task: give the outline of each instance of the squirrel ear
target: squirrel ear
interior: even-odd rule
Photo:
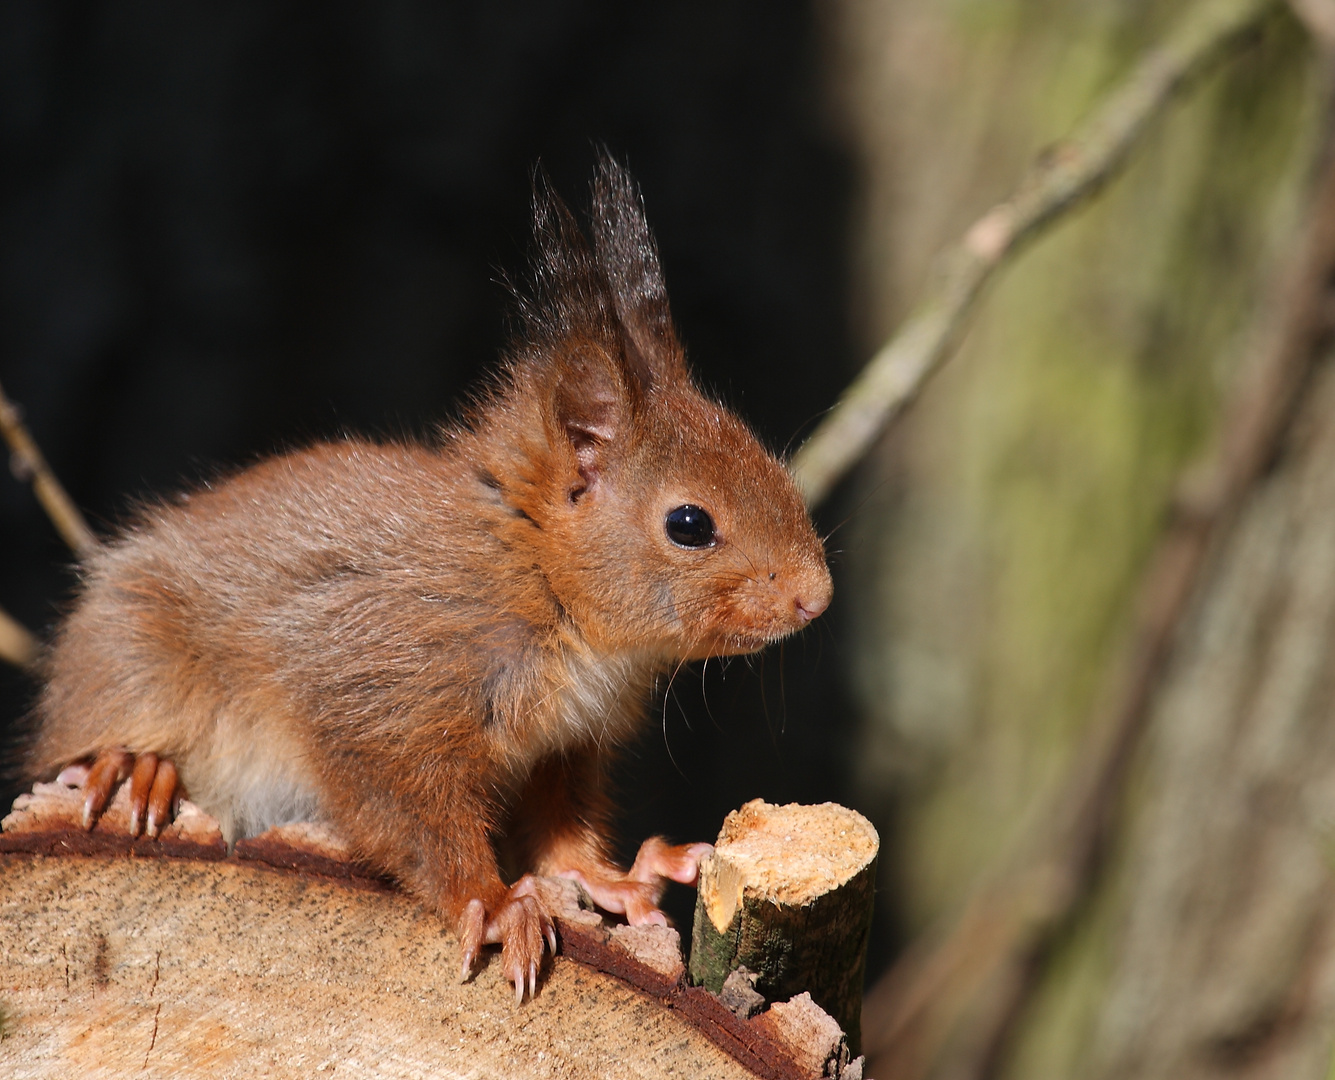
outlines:
[[[586,487],[592,485],[610,455],[622,444],[632,417],[631,393],[616,362],[598,344],[578,343],[563,352],[553,373],[553,416],[574,452],[579,473]]]
[[[593,186],[593,227],[595,255],[609,285],[621,332],[623,351],[630,372],[647,392],[657,385],[686,381],[687,375],[684,356],[673,326],[657,248],[646,219],[641,195],[627,170],[605,152],[601,154]]]

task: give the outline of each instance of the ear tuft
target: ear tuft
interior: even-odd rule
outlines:
[[[647,222],[642,197],[628,171],[605,151],[600,156],[593,187],[593,229],[595,256],[607,281],[620,327],[627,364],[646,391],[658,384],[683,381],[686,377],[684,358],[673,325],[657,247]]]
[[[614,304],[600,265],[568,207],[553,190],[544,172],[538,167],[533,175],[533,221],[535,249],[531,267],[531,292],[515,292],[528,343],[549,349],[574,337],[597,340],[615,349],[620,345]]]
[[[602,156],[593,186],[593,245],[589,244],[568,208],[554,192],[541,169],[534,174],[534,230],[536,251],[532,266],[531,291],[515,293],[527,338],[516,350],[516,360],[536,376],[551,410],[545,418],[551,440],[569,443],[586,486],[627,441],[635,414],[654,387],[687,381],[683,355],[674,333],[656,248],[645,218],[639,194],[628,173],[609,156]]]

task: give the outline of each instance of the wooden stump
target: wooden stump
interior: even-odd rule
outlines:
[[[727,817],[712,856],[702,864],[690,962],[691,980],[715,993],[724,993],[724,982],[739,983],[738,971],[767,1002],[782,1001],[804,991],[842,1026],[853,1054],[859,1053],[861,997],[867,941],[870,930],[879,837],[865,817],[836,804],[775,806],[755,799]]]

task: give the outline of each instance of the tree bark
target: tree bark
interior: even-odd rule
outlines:
[[[1335,884],[1330,869],[1335,831],[1335,417],[1335,363],[1328,357],[1319,371],[1285,459],[1251,500],[1186,631],[1171,677],[1161,694],[1136,816],[1135,838],[1113,888],[1132,882],[1093,1059],[1099,1077],[1323,1077],[1329,1065],[1335,1016]]]

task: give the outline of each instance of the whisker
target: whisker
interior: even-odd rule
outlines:
[[[751,567],[755,577],[746,578],[743,574],[743,580],[749,580],[758,584],[762,575],[754,560],[744,548],[738,547],[737,549],[743,556]]]
[[[701,696],[705,706],[706,714],[715,730],[721,733],[724,729],[717,720],[712,711],[712,706],[709,700],[707,690],[707,672],[709,660],[713,659],[717,660],[720,671],[720,678],[726,663],[726,657],[706,657],[701,667]]]
[[[831,405],[812,414],[801,423],[793,432],[785,443],[780,456],[786,464],[789,460],[793,443],[801,436],[803,432],[814,427],[818,421],[822,419],[835,408],[835,404]]]
[[[676,760],[670,746],[667,723],[668,698],[675,700],[675,684],[678,676],[687,664],[687,660],[683,658],[678,661],[669,676],[667,687],[664,693],[663,704],[661,712],[661,725],[665,748],[674,768],[683,779],[689,779]],[[698,637],[689,643],[689,647],[685,650],[688,654],[693,651],[700,638]],[[683,709],[681,715],[686,716]],[[687,724],[689,730],[689,718]]]
[[[868,502],[876,495],[890,482],[890,476],[883,476],[872,485],[840,521],[821,537],[822,545],[824,543],[865,508]]]

